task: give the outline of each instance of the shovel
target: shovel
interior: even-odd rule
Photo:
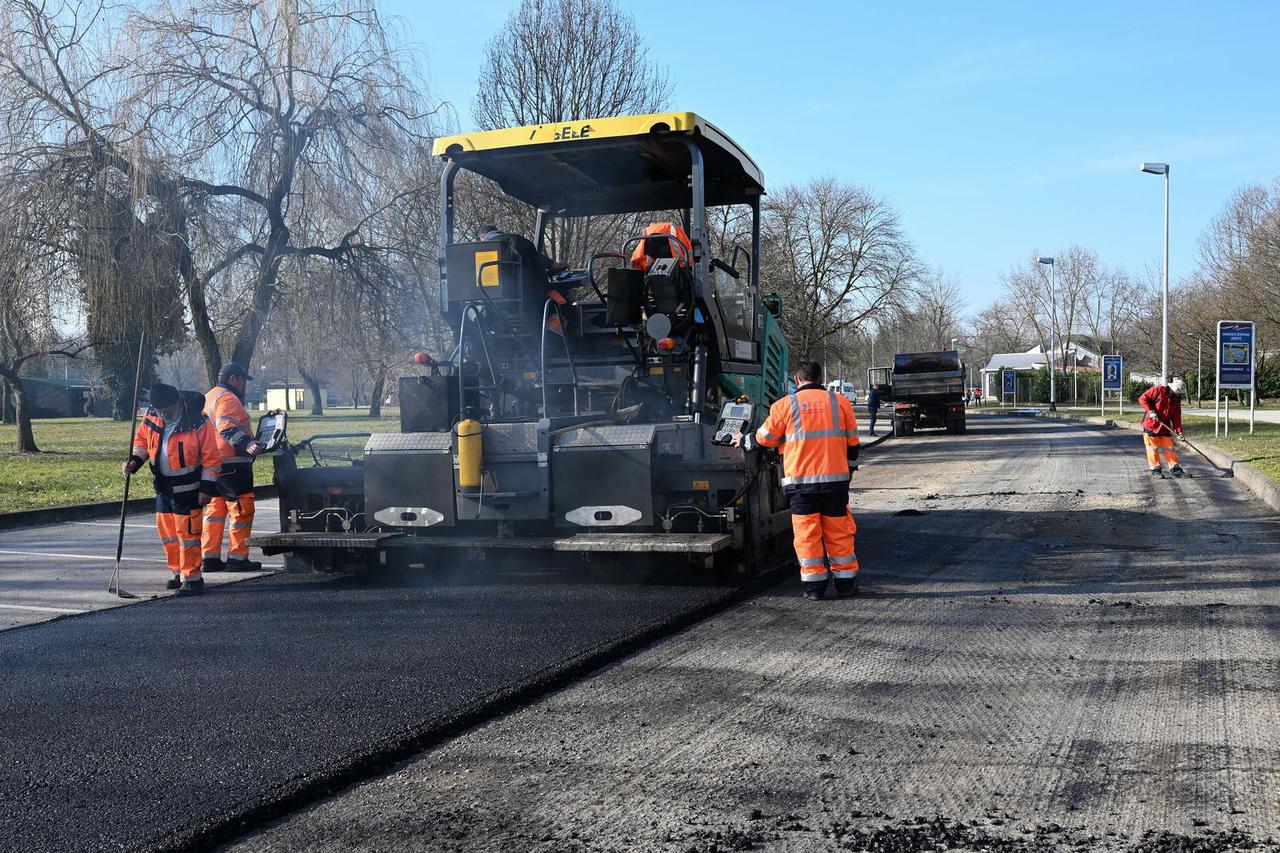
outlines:
[[[107,592],[122,599],[136,599],[138,596],[123,589],[120,585],[120,572],[131,475],[126,474],[121,509],[114,569]],[[145,340],[145,330],[140,338],[133,396],[132,417],[129,438],[131,443],[137,427],[137,413],[140,390],[140,381]]]

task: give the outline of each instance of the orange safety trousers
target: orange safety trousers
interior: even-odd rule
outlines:
[[[156,525],[165,554],[169,570],[186,581],[201,579],[201,548],[202,516],[199,507],[186,512],[156,512]]]
[[[249,553],[249,544],[255,512],[255,500],[252,491],[233,498],[220,496],[212,498],[205,508],[202,541],[203,558],[220,560],[223,539],[228,521],[230,522],[228,559],[247,560]]]
[[[847,490],[838,493],[798,494],[792,496],[793,542],[799,565],[802,582],[819,582],[827,579],[829,566],[830,575],[837,579],[855,578],[860,570],[855,549],[856,526],[849,507]]]
[[[1166,435],[1156,436],[1144,433],[1144,441],[1149,468],[1153,470],[1161,467],[1163,463],[1171,468],[1180,464],[1175,450],[1172,436]]]

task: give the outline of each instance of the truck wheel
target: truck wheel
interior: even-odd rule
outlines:
[[[967,428],[966,420],[962,418],[956,422],[956,434],[963,434],[966,432]]]
[[[902,420],[895,418],[893,421],[893,435],[896,437],[901,437],[906,435],[906,425]]]

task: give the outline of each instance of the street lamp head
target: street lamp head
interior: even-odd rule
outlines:
[[[1157,175],[1167,175],[1169,172],[1169,164],[1165,163],[1145,162],[1141,164],[1141,171],[1145,173]]]
[[[1041,264],[1052,265],[1055,263],[1055,259],[1052,257],[1040,257],[1037,262]]]

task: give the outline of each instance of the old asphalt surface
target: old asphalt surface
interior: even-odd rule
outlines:
[[[1266,839],[1280,836],[1280,638],[1280,522],[1263,512],[1238,484],[1189,459],[1195,480],[1150,480],[1135,435],[1039,421],[983,418],[962,438],[923,434],[891,443],[856,476],[855,502],[866,595],[854,600],[805,603],[788,582],[524,708],[461,734],[396,769],[241,839],[236,850],[596,851],[1059,850],[1205,851],[1278,848]]]
[[[1195,479],[1150,481],[1134,435],[1035,421],[983,418],[965,436],[919,435],[883,445],[856,476],[855,502],[866,595],[849,601],[803,602],[790,581],[536,700],[566,669],[588,671],[608,650],[691,621],[730,595],[726,588],[605,585],[527,576],[452,577],[418,585],[276,575],[223,587],[198,600],[163,599],[1,632],[0,850],[111,849],[210,844],[242,829],[236,850],[605,850],[1230,850],[1280,835],[1277,592],[1280,528],[1238,484],[1189,459]],[[321,778],[357,779],[416,752],[400,766],[266,825],[272,815],[317,798]]]

